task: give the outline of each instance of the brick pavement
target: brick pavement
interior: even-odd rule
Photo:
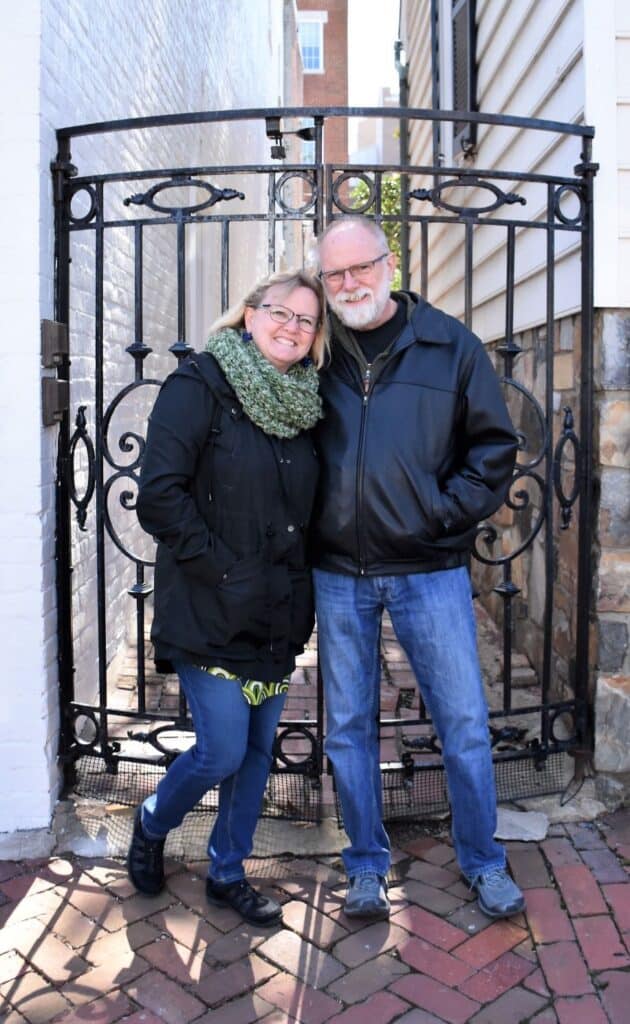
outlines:
[[[153,900],[136,894],[120,861],[57,857],[46,861],[0,862],[0,1024],[43,1024],[47,1021],[144,1024],[246,1024],[257,1020],[270,1024],[457,1024],[626,1024],[630,1019],[630,810],[621,810],[594,823],[554,825],[542,844],[508,843],[514,875],[526,892],[527,911],[510,921],[494,923],[483,916],[460,881],[447,834],[413,836],[391,829],[397,845],[391,882],[392,915],[389,922],[347,921],[342,912],[344,884],[338,857],[282,857],[251,861],[250,874],[284,903],[284,925],[270,931],[244,925],[232,911],[205,906],[202,863],[169,862],[167,891]]]

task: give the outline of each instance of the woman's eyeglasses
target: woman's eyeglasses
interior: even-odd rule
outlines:
[[[299,314],[292,311],[283,305],[273,304],[262,304],[254,308],[265,310],[274,321],[285,325],[291,322],[295,317],[298,327],[305,332],[312,334],[316,333],[319,323],[319,318],[305,314]]]
[[[321,271],[319,277],[329,284],[337,285],[342,283],[347,272],[356,280],[365,280],[369,278],[376,264],[389,256],[389,251],[371,260],[362,262],[342,269],[329,271]]]

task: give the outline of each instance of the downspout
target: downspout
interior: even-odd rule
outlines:
[[[400,194],[400,212],[401,216],[400,235],[401,269],[401,284],[403,289],[409,289],[409,246],[408,175],[403,170],[409,166],[409,127],[407,118],[401,118],[399,123],[400,127],[399,132]],[[402,62],[403,42],[399,37],[394,44],[395,65],[399,79],[399,107],[407,109],[409,100],[408,71],[408,64]]]

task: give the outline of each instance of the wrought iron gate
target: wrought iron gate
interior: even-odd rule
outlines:
[[[493,522],[480,525],[472,570],[483,612],[484,641],[495,655],[491,723],[499,797],[506,798],[556,791],[566,784],[566,756],[588,755],[588,639],[591,531],[592,285],[592,128],[518,118],[466,114],[475,123],[575,138],[583,147],[578,165],[564,176],[499,169],[413,165],[404,153],[398,165],[354,166],[323,161],[325,126],[334,117],[388,117],[400,122],[404,141],[425,121],[457,119],[462,115],[410,109],[291,109],[188,114],[66,128],[58,132],[59,151],[53,169],[56,210],[56,319],[71,341],[56,359],[60,390],[69,387],[70,407],[61,411],[57,485],[57,550],[62,757],[68,783],[80,791],[135,804],[191,736],[186,706],[173,680],[158,681],[151,671],[147,638],[152,592],[152,547],[135,522],[134,499],[142,457],[144,423],[160,381],[190,350],[192,233],[211,229],[216,237],[196,245],[197,257],[207,248],[218,255],[211,277],[220,283],[217,306],[230,304],[235,235],[268,249],[269,269],[287,259],[302,261],[311,238],[332,218],[358,212],[373,216],[401,239],[402,286],[409,285],[411,253],[420,252],[418,291],[431,292],[432,231],[459,231],[463,320],[474,326],[475,243],[487,227],[499,237],[503,272],[494,289],[503,305],[501,338],[490,346],[522,444],[509,501]],[[222,124],[238,132],[246,121],[273,143],[267,163],[134,169],[84,174],[72,164],[72,140],[111,133]],[[440,749],[413,684],[401,686],[391,661],[393,636],[385,629],[383,687],[392,697],[382,715],[384,809],[389,819],[447,807]],[[312,697],[294,701],[280,727],[266,809],[269,814],[315,819],[321,813],[324,721],[320,680],[314,683],[315,646],[303,658],[304,683]],[[577,384],[558,410],[554,374],[556,242],[569,235],[581,263],[575,304],[582,336]],[[518,243],[525,231],[543,239],[544,259],[539,269],[545,308],[527,343],[514,332]],[[562,652],[555,649],[558,559],[563,533],[572,534],[576,560]],[[535,584],[540,613],[526,653],[513,648],[528,640],[523,561],[537,560]],[[397,206],[385,202],[387,182],[401,188]],[[287,159],[288,141],[311,148]],[[526,690],[514,687],[519,670],[533,684]],[[528,209],[527,191],[545,198]],[[157,274],[160,294],[150,290]]]

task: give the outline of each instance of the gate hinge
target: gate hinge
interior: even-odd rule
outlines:
[[[69,160],[55,160],[51,162],[50,167],[53,178],[54,201],[56,204],[63,202],[64,194],[64,186],[67,180],[78,175],[78,168]]]
[[[55,368],[63,364],[64,357],[68,356],[69,348],[68,325],[60,322],[47,319],[42,319],[41,324],[41,363],[44,368]]]
[[[582,176],[588,173],[594,175],[598,172],[600,165],[599,163],[590,161],[586,161],[578,163],[574,167],[574,174]]]
[[[45,375],[42,379],[42,421],[44,426],[51,426],[62,421],[65,412],[69,409],[69,381]]]

